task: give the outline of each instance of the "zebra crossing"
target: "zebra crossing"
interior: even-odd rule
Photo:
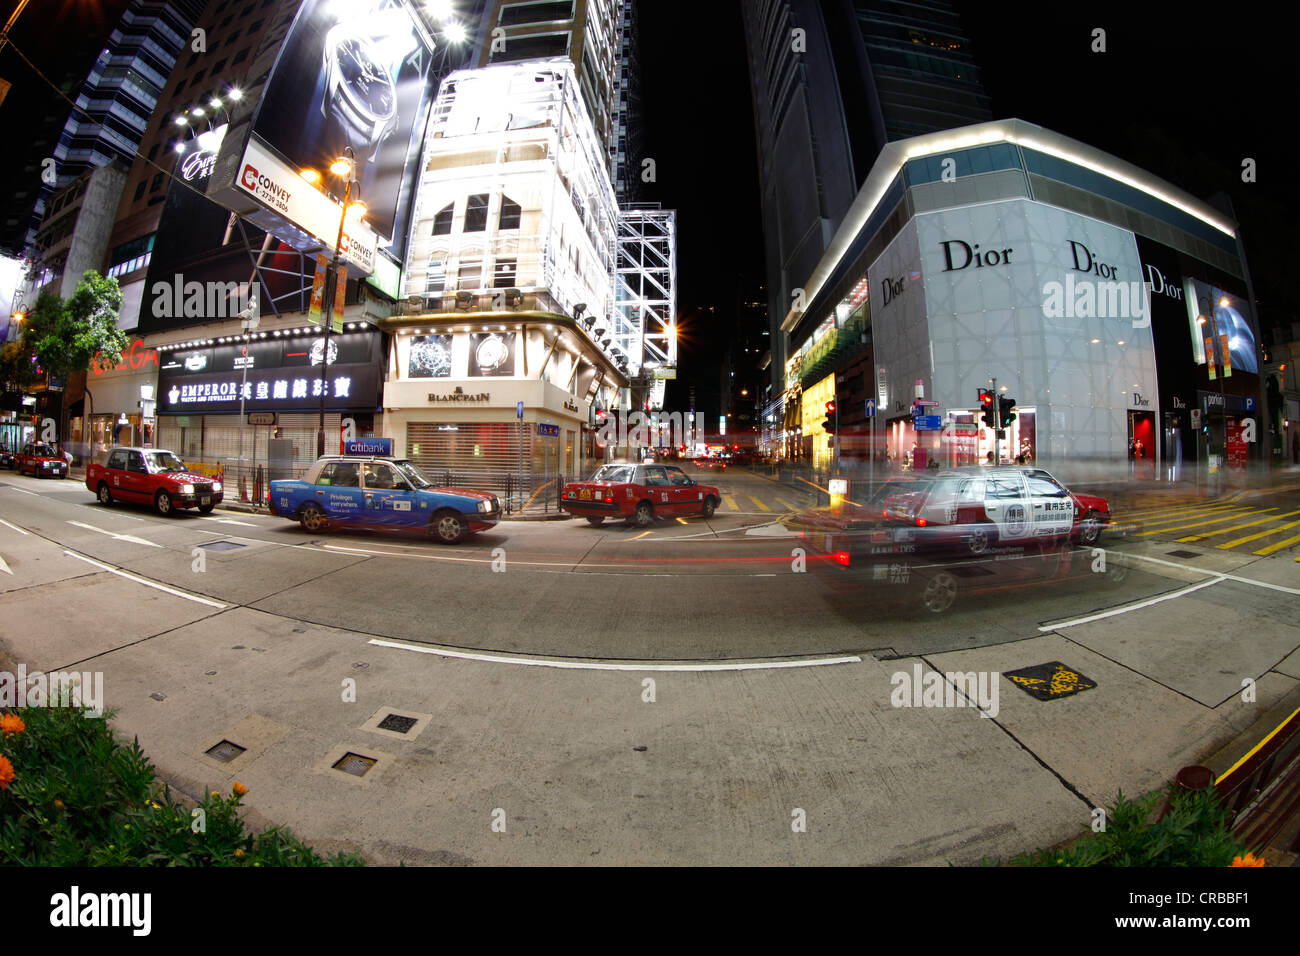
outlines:
[[[1196,544],[1224,551],[1246,551],[1257,556],[1268,556],[1300,545],[1300,533],[1286,534],[1300,528],[1300,510],[1240,504],[1235,497],[1229,499],[1192,501],[1188,500],[1175,505],[1124,513],[1119,519],[1132,528],[1128,536],[1139,540],[1158,536],[1183,544]]]
[[[725,491],[720,492],[722,503],[717,510],[720,514],[730,513],[739,514],[777,515],[801,511],[810,507],[809,503],[802,501],[801,496],[783,493],[778,488],[772,491],[760,490],[755,492]]]

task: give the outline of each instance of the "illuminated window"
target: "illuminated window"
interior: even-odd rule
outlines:
[[[469,197],[464,228],[464,232],[473,232],[486,231],[489,198],[488,194],[477,194]]]

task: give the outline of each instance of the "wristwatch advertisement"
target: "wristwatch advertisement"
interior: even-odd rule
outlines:
[[[486,333],[471,333],[470,338],[471,353],[468,372],[471,377],[490,377],[511,376],[515,375],[515,332],[488,332]]]
[[[350,147],[356,159],[353,175],[367,208],[365,224],[385,239],[401,244],[410,203],[401,200],[413,188],[406,171],[417,167],[421,139],[433,93],[430,74],[433,42],[403,0],[305,0],[283,45],[258,110],[253,132],[293,169],[312,168],[323,173],[322,189],[342,197],[344,180],[328,172],[329,165]],[[401,248],[389,248],[400,259]]]
[[[411,341],[407,375],[412,378],[432,378],[451,377],[451,359],[452,335],[414,336]]]

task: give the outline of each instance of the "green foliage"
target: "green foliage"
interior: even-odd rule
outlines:
[[[129,744],[115,738],[105,719],[88,718],[80,708],[24,708],[18,712],[27,729],[0,738],[0,752],[13,764],[15,780],[0,793],[0,865],[65,866],[364,866],[360,857],[344,853],[324,858],[280,826],[253,835],[238,816],[242,797],[208,793],[196,807],[203,815],[204,829],[196,833],[194,809],[174,799],[169,789],[157,782],[155,770],[135,740]]]
[[[116,278],[106,278],[92,270],[86,272],[69,299],[65,302],[52,292],[45,290],[39,296],[24,340],[33,349],[42,369],[65,381],[70,373],[87,371],[96,354],[116,356],[129,346],[129,339],[116,325],[122,302],[122,294]]]
[[[1230,830],[1230,812],[1218,800],[1213,791],[1190,792],[1171,786],[1167,792],[1157,791],[1135,801],[1126,799],[1121,792],[1107,814],[1107,826],[1105,832],[1091,832],[1069,847],[1034,851],[1014,858],[1010,865],[1075,867],[1086,866],[1117,867],[1227,867],[1236,856],[1247,852]],[[1154,812],[1167,796],[1171,808],[1162,820],[1150,823]]]

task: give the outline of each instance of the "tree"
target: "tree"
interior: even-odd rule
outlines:
[[[88,371],[97,354],[117,356],[129,347],[129,339],[116,325],[122,302],[122,294],[116,278],[106,278],[92,270],[86,272],[67,302],[48,289],[41,292],[24,333],[23,345],[34,354],[42,371],[65,383],[71,374]]]

